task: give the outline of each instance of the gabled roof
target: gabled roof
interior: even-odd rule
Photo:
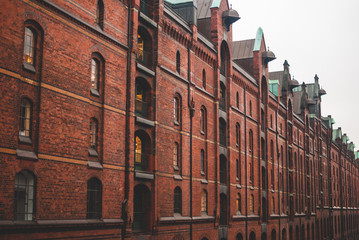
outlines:
[[[233,48],[232,50],[233,60],[253,58],[253,49],[255,41],[255,39],[248,39],[250,40],[245,40],[233,42]]]

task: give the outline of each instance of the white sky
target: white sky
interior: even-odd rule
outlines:
[[[310,83],[314,82],[314,75],[317,74],[319,78],[319,84],[326,90],[327,95],[322,96],[322,116],[332,115],[336,122],[334,128],[340,127],[357,146],[356,150],[359,150],[359,108],[357,104],[359,97],[359,78],[357,74],[359,67],[359,0],[353,0],[274,0],[228,0],[242,18],[233,25],[233,34],[234,40],[255,39],[258,26],[263,29],[266,45],[270,50],[274,52],[277,58],[269,64],[270,71],[283,70],[283,65],[285,58],[290,65],[290,72],[299,83],[305,82]]]

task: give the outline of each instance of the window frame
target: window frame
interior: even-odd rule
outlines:
[[[208,213],[208,194],[206,190],[204,189],[202,189],[201,194],[201,214],[203,215],[207,215]]]
[[[87,181],[87,207],[86,218],[89,219],[100,219],[102,216],[102,205],[103,187],[102,183],[98,178],[94,177]]]
[[[177,93],[174,98],[174,124],[178,126],[181,124],[181,99],[179,95]]]
[[[177,214],[182,215],[182,191],[180,187],[178,185],[174,190],[174,214]]]
[[[33,105],[31,100],[25,97],[26,98],[22,98],[20,104],[19,133],[19,138],[26,138],[31,139],[32,135],[32,128],[33,108],[32,104]]]
[[[31,221],[35,219],[36,209],[36,176],[31,172],[26,170],[22,170],[16,174],[14,180],[15,180],[14,191],[14,221]],[[26,197],[23,202],[25,204],[20,206],[24,208],[23,212],[19,212],[19,201],[21,196]],[[20,184],[21,179],[18,178],[23,177],[25,184]],[[29,206],[30,208],[32,210],[29,210]],[[20,218],[21,215],[21,220]]]

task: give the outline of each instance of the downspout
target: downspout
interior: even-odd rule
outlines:
[[[248,189],[247,168],[247,123],[247,111],[246,92],[246,85],[244,88],[244,118],[245,142],[245,170],[246,188],[246,196],[245,200],[246,210],[246,220],[245,229],[246,239],[248,239],[248,200]]]
[[[277,153],[278,171],[277,177],[279,178],[280,176],[280,170],[279,166],[280,156],[279,148],[278,137],[279,132],[278,131],[278,111],[279,103],[277,103],[277,106],[275,114],[276,120],[276,139]],[[281,212],[281,206],[280,189],[280,183],[281,179],[278,179],[278,211],[279,219],[278,217],[279,228],[278,232],[279,238],[279,240],[281,239],[281,230],[280,232],[281,226],[281,220],[280,216]]]
[[[191,101],[191,49],[192,43],[189,43],[188,50],[188,71],[187,69],[188,79],[188,105],[190,112],[190,240],[192,240],[193,228],[193,209],[192,205],[193,199],[192,193],[193,195],[192,188],[192,179],[193,181],[192,167],[193,163],[192,162],[193,160],[192,155],[193,155],[192,151],[193,140],[192,142],[193,134],[193,118],[195,110],[194,105],[194,103],[193,98]]]
[[[122,205],[122,217],[124,222],[121,233],[122,233],[122,239],[124,239],[126,235],[126,227],[128,223],[127,209],[129,200],[130,170],[130,117],[130,113],[131,93],[130,95],[131,87],[131,57],[132,45],[133,25],[131,18],[132,18],[131,10],[132,8],[132,3],[133,2],[129,1],[128,10],[128,15],[127,13],[128,21],[127,30],[128,34],[127,41],[128,46],[127,53],[127,58],[126,81],[126,111],[125,142],[125,192],[124,201]]]

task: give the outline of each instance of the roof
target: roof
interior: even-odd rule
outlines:
[[[212,0],[197,0],[197,17],[198,19],[209,18],[211,17],[211,13],[210,9],[212,6],[212,2],[215,2]]]
[[[284,71],[277,71],[275,72],[271,72],[269,73],[269,77],[267,77],[271,80],[278,80],[279,82],[280,87],[279,91],[281,94],[281,88],[283,80],[283,75]]]
[[[245,40],[233,42],[233,47],[232,52],[233,58],[234,60],[239,59],[244,59],[253,58],[253,48],[255,41],[255,39],[248,39],[250,40]]]
[[[190,2],[193,2],[193,0],[165,0],[165,2],[172,4],[178,4]]]

